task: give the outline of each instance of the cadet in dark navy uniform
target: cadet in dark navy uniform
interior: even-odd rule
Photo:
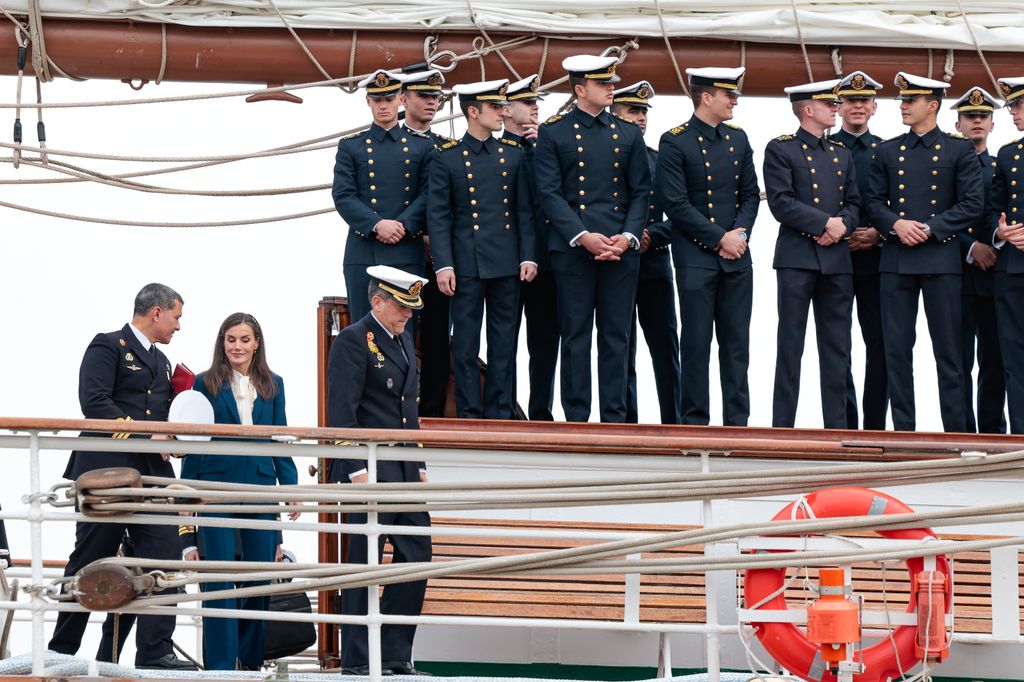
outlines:
[[[398,124],[399,91],[402,85],[402,75],[379,70],[359,83],[366,89],[366,100],[373,113],[374,120],[367,132],[346,137],[339,141],[334,171],[333,196],[336,208],[349,229],[345,244],[344,269],[351,319],[360,320],[369,310],[364,294],[368,285],[366,267],[378,264],[389,265],[418,273],[424,271],[425,195],[428,156],[435,146],[429,138]]]
[[[999,251],[995,274],[994,291],[997,324],[1001,355],[1004,364],[1010,431],[1015,434],[1024,433],[1024,304],[1024,191],[1024,137],[1003,146],[998,152],[989,213],[989,224],[997,227],[992,243]],[[1018,131],[1024,131],[1024,77],[1001,78],[998,82],[1007,108]]]
[[[982,175],[986,209],[969,228],[959,233],[963,259],[962,344],[964,371],[964,407],[967,432],[1006,433],[1006,422],[1004,412],[1006,390],[996,322],[994,294],[994,273],[999,252],[991,245],[995,223],[989,223],[989,205],[997,161],[987,152],[987,140],[994,126],[993,112],[1001,106],[994,97],[982,88],[974,86],[950,107],[958,112],[956,127],[958,131],[973,143]],[[977,412],[976,417],[972,375],[976,352],[978,361]]]
[[[532,281],[521,284],[520,319],[526,314],[526,344],[529,355],[529,377],[530,391],[527,413],[530,420],[552,421],[555,371],[557,364],[560,336],[556,286],[549,253],[549,239],[550,227],[535,199],[533,162],[538,130],[539,76],[535,74],[510,84],[507,93],[508,104],[504,137],[517,142],[523,150],[522,175],[528,182],[533,210],[533,221],[535,236],[535,261],[538,266],[538,274]]]
[[[328,387],[327,414],[329,427],[418,430],[417,395],[419,386],[413,338],[407,327],[414,311],[424,307],[421,294],[426,279],[386,266],[367,267],[369,314],[340,331],[331,348],[327,373]],[[380,635],[383,674],[420,674],[412,667],[412,651],[416,625],[384,624]],[[385,585],[380,602],[380,612],[385,614],[420,615],[426,586],[426,580]],[[344,674],[367,675],[370,671],[366,625],[343,624],[341,662]],[[431,561],[430,537],[387,534],[380,537],[380,552],[386,539],[393,548],[392,563]],[[426,482],[426,468],[423,461],[377,461],[377,482]],[[331,482],[365,483],[368,479],[366,460],[334,459],[327,476]],[[423,527],[431,525],[427,511],[381,512],[377,521],[383,525]],[[341,613],[347,615],[367,614],[367,588],[341,590]],[[349,535],[346,563],[367,563],[367,535],[354,534]],[[347,523],[366,523],[366,514],[347,514]]]
[[[88,346],[82,361],[79,379],[79,398],[84,418],[126,421],[166,421],[172,394],[170,362],[155,344],[168,343],[179,328],[183,305],[182,297],[164,284],[152,283],[142,288],[135,298],[133,320],[117,331],[97,335]],[[64,575],[71,576],[94,561],[115,556],[126,531],[130,537],[137,557],[172,561],[179,560],[177,533],[175,526],[79,521],[76,525],[75,547],[68,560]],[[139,615],[136,636],[136,667],[145,668],[194,670],[195,666],[176,657],[171,646],[176,618],[172,615]],[[71,456],[63,477],[73,480],[87,472],[114,467],[133,467],[143,475],[171,478],[175,475],[167,456],[154,453],[98,452],[74,451]],[[48,649],[73,656],[78,650],[90,616],[87,612],[60,612]],[[113,433],[83,433],[87,436],[120,439],[151,438],[143,434]],[[173,588],[159,593],[172,593]]]
[[[900,92],[902,118],[911,130],[880,145],[872,164],[867,207],[868,221],[878,229],[885,240],[881,260],[882,315],[893,424],[898,431],[916,429],[913,366],[918,301],[922,294],[937,370],[941,418],[945,431],[963,431],[966,425],[963,407],[963,366],[961,348],[961,254],[957,234],[975,223],[984,206],[981,172],[972,143],[963,138],[940,131],[935,120],[947,83],[899,72],[895,80]]]
[[[865,349],[865,361],[863,395],[863,429],[885,430],[888,407],[887,380],[880,297],[880,279],[881,237],[878,230],[869,225],[861,225],[847,238],[853,269],[853,285],[857,316]],[[842,79],[839,90],[841,129],[829,137],[842,143],[853,155],[857,184],[863,202],[867,197],[871,162],[882,139],[868,129],[869,122],[877,110],[876,94],[883,86],[862,71],[854,71]],[[847,428],[856,429],[860,427],[857,393],[851,366],[847,372]],[[861,223],[867,223],[866,211],[861,210]]]
[[[423,291],[424,306],[418,317],[419,347],[423,357],[430,360],[421,364],[419,415],[426,417],[444,417],[447,391],[451,370],[451,354],[449,308],[449,298],[441,293],[432,278],[434,269],[430,249],[430,227],[428,223],[424,242],[426,261],[425,275],[430,281]],[[444,76],[435,69],[403,75],[400,101],[405,113],[404,126],[414,133],[425,135],[433,142],[436,149],[451,139],[431,131],[431,125],[439,107],[445,81]]]
[[[794,427],[800,386],[801,364],[809,306],[813,303],[820,376],[822,416],[825,428],[846,428],[846,374],[850,357],[853,291],[851,258],[845,240],[859,225],[860,197],[852,154],[840,143],[824,136],[835,123],[840,80],[836,79],[785,88],[800,125],[795,135],[783,135],[770,142],[765,150],[764,177],[768,206],[780,225],[773,265],[777,272],[778,310],[777,356],[773,405],[773,427]]]
[[[647,221],[651,177],[646,147],[639,127],[607,112],[617,77],[614,58],[578,55],[562,61],[577,99],[577,106],[564,116],[551,117],[540,128],[534,166],[540,205],[551,226],[549,246],[556,278],[561,329],[561,399],[567,421],[587,422],[591,413],[591,352],[595,314],[597,324],[600,420],[604,422],[624,422],[626,415],[626,391],[629,341],[639,265],[640,240]]]
[[[492,137],[503,128],[508,80],[495,80],[454,86],[469,129],[462,139],[448,142],[435,153],[428,188],[428,222],[430,226],[436,280],[442,293],[451,297],[456,403],[459,418],[512,419],[514,409],[514,378],[516,326],[521,282],[530,282],[537,271],[528,179],[521,177],[522,150],[514,139]],[[485,305],[487,332],[487,369],[482,396],[479,362],[480,337]]]
[[[679,342],[675,304],[673,271],[670,257],[671,223],[665,219],[658,198],[652,189],[647,226],[641,239],[641,252],[636,301],[630,338],[629,373],[627,393],[627,422],[635,423],[639,422],[636,371],[637,322],[638,318],[651,356],[660,411],[661,424],[679,424],[680,390]],[[613,91],[612,113],[635,122],[644,134],[647,129],[647,112],[655,92],[649,81],[641,81]],[[647,152],[653,177],[656,168],[658,152],[648,147]]]
[[[709,365],[713,333],[718,341],[724,425],[747,426],[750,410],[748,380],[750,319],[752,310],[753,276],[748,244],[760,201],[752,150],[745,132],[727,122],[732,118],[745,68],[687,68],[695,112],[689,121],[662,134],[659,149],[656,196],[672,225],[672,252],[681,311],[681,423],[707,425],[710,421]]]

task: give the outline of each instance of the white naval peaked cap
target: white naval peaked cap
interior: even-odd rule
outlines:
[[[564,59],[561,67],[573,77],[589,79],[613,83],[617,82],[621,79],[615,72],[618,59],[614,57],[608,57],[593,55],[574,55]]]
[[[366,267],[366,272],[381,288],[393,296],[397,302],[406,307],[413,309],[420,309],[424,306],[421,295],[422,287],[428,283],[427,279],[390,266],[378,265]]]
[[[169,406],[168,421],[173,422],[200,424],[206,425],[215,423],[215,418],[213,406],[203,393],[190,389],[176,395]],[[193,441],[209,441],[212,437],[201,435],[177,435],[177,439]]]
[[[1005,102],[1008,103],[1024,95],[1024,77],[1010,77],[1008,78],[1002,78],[997,81]]]
[[[961,113],[991,113],[996,109],[1003,108],[996,98],[979,86],[973,86],[966,91],[960,98],[949,107]]]
[[[431,69],[423,71],[406,74],[404,74],[402,78],[404,90],[410,90],[428,94],[441,94],[445,79],[442,73],[436,69]]]
[[[821,100],[836,101],[838,98],[837,93],[839,89],[840,79],[832,79],[827,80],[791,86],[784,88],[784,92],[788,95],[791,102],[807,100]]]
[[[649,101],[656,95],[653,87],[648,81],[644,80],[613,91],[613,103],[630,104],[635,106],[647,108],[652,106]]]
[[[516,101],[542,99],[541,93],[539,92],[540,80],[539,74],[535,74],[514,82],[510,83],[507,89],[507,99],[510,101]]]
[[[358,87],[365,88],[367,95],[381,97],[397,92],[401,88],[405,78],[402,74],[390,72],[383,69],[378,69],[369,75],[358,83]]]
[[[740,83],[745,72],[745,67],[700,67],[698,68],[687,68],[686,71],[691,85],[703,87],[715,87],[731,91],[740,94]]]
[[[841,80],[838,93],[839,96],[852,97],[872,97],[876,96],[878,90],[883,89],[883,85],[872,78],[864,72],[858,70],[850,73]]]
[[[920,95],[932,95],[940,97],[944,95],[946,89],[950,87],[949,83],[907,73],[900,70],[896,75],[894,83],[900,90],[898,98],[904,99]]]
[[[454,86],[452,91],[459,96],[460,101],[476,101],[505,103],[509,82],[507,78],[494,80],[459,84]]]

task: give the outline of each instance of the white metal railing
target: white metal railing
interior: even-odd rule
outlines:
[[[111,521],[117,517],[87,517],[77,513],[44,511],[44,504],[54,501],[55,493],[40,480],[40,453],[71,450],[272,456],[367,459],[370,482],[376,482],[376,463],[381,460],[407,460],[412,455],[423,461],[494,466],[494,453],[484,450],[422,448],[412,451],[373,442],[357,445],[326,445],[283,437],[280,442],[122,440],[71,435],[45,435],[34,429],[0,435],[0,449],[28,450],[31,491],[23,497],[29,511],[2,510],[0,517],[27,521],[31,530],[30,602],[0,602],[0,609],[28,610],[31,615],[33,648],[32,675],[44,674],[45,624],[48,612],[83,609],[75,604],[48,602],[43,556],[42,527],[46,521]],[[640,574],[625,575],[625,614],[622,621],[454,616],[400,616],[381,613],[377,585],[368,586],[368,615],[276,614],[204,608],[149,606],[145,612],[336,623],[365,623],[368,627],[370,679],[380,680],[381,625],[391,623],[545,628],[645,632],[661,634],[661,668],[670,676],[672,667],[669,633],[700,634],[706,639],[709,680],[719,680],[721,635],[737,635],[744,622],[767,620],[766,612],[740,613],[739,623],[726,622],[720,608],[723,586],[735,585],[737,571],[706,571],[706,617],[704,623],[661,623],[640,621]],[[366,524],[300,522],[288,524],[288,529],[366,534],[369,548],[375,547],[381,533],[566,539],[611,540],[646,537],[648,533],[448,527],[413,528],[380,525],[377,512],[369,511]],[[500,466],[557,468],[585,466],[594,471],[695,471],[698,463],[691,459],[635,454],[566,455],[526,451],[500,452]],[[957,634],[957,641],[1021,643],[1018,564],[1019,547],[1004,547],[991,550],[993,602],[1001,607],[993,610],[991,635]],[[707,542],[703,550],[708,557],[734,555],[747,548],[805,548],[804,540],[748,538],[740,542]],[[284,527],[279,521],[250,520],[203,517],[190,520],[198,525],[230,526],[273,529]],[[178,524],[179,519],[148,515],[133,515],[134,522]],[[701,504],[703,527],[714,527],[714,506],[707,500]],[[703,452],[699,461],[699,471],[710,472],[713,464],[709,453]],[[859,538],[857,543],[891,543],[896,541]],[[369,551],[369,564],[379,563],[376,552]],[[813,540],[825,549],[832,540]],[[137,607],[122,609],[127,613],[143,612]],[[891,613],[893,623],[903,614]]]

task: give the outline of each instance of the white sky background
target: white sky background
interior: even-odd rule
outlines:
[[[215,335],[222,319],[235,310],[253,313],[264,327],[270,367],[284,378],[291,425],[316,425],[316,307],[321,296],[343,295],[342,258],[346,229],[336,213],[290,222],[257,226],[183,229],[104,226],[0,209],[4,228],[0,259],[0,378],[0,416],[80,418],[76,381],[83,351],[95,333],[119,329],[130,317],[134,295],[146,282],[159,281],[176,288],[186,300],[181,330],[164,350],[172,363],[184,362],[198,373],[208,367]],[[349,129],[370,120],[362,96],[325,89],[298,91],[306,102],[300,105],[277,102],[246,104],[242,98],[181,103],[45,111],[49,147],[56,149],[145,156],[234,154],[266,149]],[[176,222],[223,220],[284,214],[332,206],[330,191],[256,198],[199,198],[140,193],[93,184],[0,187],[3,201],[85,216]],[[776,338],[776,287],[772,262],[777,224],[763,202],[751,241],[755,275],[750,374],[751,425],[770,426]],[[314,152],[235,163],[185,173],[137,179],[141,182],[180,188],[245,189],[331,183],[334,148]],[[62,80],[43,86],[44,101],[100,101],[229,91],[243,86],[165,83],[134,93],[125,84],[108,82],[73,83]],[[794,131],[798,125],[784,98],[741,98],[734,122],[749,132],[760,179],[763,148],[772,137]],[[940,430],[934,363],[923,311],[919,313],[915,362],[918,425],[921,430]],[[821,427],[818,375],[813,327],[808,326],[797,426]],[[647,140],[654,147],[662,132],[689,119],[692,109],[688,98],[660,96],[653,101]],[[26,457],[5,450],[7,479],[0,493],[3,508],[16,508],[28,486]],[[637,358],[641,421],[658,422],[658,409],[649,356],[642,343]],[[895,101],[882,100],[871,130],[887,138],[904,131]],[[47,527],[46,557],[66,558],[74,537],[70,523]],[[65,159],[77,165],[111,174],[140,170],[144,164]],[[44,456],[44,488],[58,481],[68,453],[51,451]],[[1019,136],[1005,112],[999,111],[990,151]],[[7,524],[16,556],[28,556],[28,528],[19,522]],[[4,162],[0,179],[58,176]],[[711,367],[712,423],[721,423],[717,360]],[[854,370],[859,387],[863,370],[863,344],[854,322]],[[519,396],[523,405],[528,394],[525,341],[520,349]],[[22,112],[26,144],[35,145],[35,111]],[[15,78],[0,77],[0,101],[14,101]],[[0,140],[9,141],[14,111],[0,111]],[[540,105],[543,120],[566,100],[554,94]],[[943,108],[939,126],[954,130],[955,113]],[[34,84],[26,79],[26,101],[34,101]],[[306,462],[299,462],[300,482],[306,482]],[[451,135],[447,123],[434,129]]]

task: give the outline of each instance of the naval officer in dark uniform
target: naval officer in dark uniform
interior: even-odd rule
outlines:
[[[748,246],[760,199],[752,151],[746,133],[730,123],[738,98],[745,68],[687,68],[694,113],[689,121],[662,134],[659,149],[656,196],[672,225],[672,250],[681,316],[681,424],[709,425],[710,419],[709,369],[712,338],[715,333],[718,340],[724,426],[747,426],[750,409],[748,381],[749,340],[753,287],[752,262]]]
[[[349,229],[345,244],[344,273],[351,319],[358,320],[370,312],[364,294],[368,287],[367,267],[378,264],[388,265],[419,273],[424,272],[425,196],[427,162],[434,146],[430,138],[398,124],[399,93],[403,76],[380,69],[359,83],[366,89],[366,100],[374,119],[368,131],[343,138],[339,142],[334,171],[333,196],[336,208]]]
[[[999,251],[994,281],[994,293],[997,325],[1006,386],[1010,432],[1016,434],[1024,433],[1024,304],[1024,244],[1024,185],[1024,137],[1002,146],[997,154],[997,163],[989,209],[989,223],[997,228],[992,243]],[[998,82],[1007,108],[1018,131],[1024,131],[1024,77],[1001,78]]]
[[[857,315],[865,350],[865,364],[862,402],[863,410],[863,429],[885,430],[888,407],[887,381],[880,297],[880,278],[881,238],[878,230],[870,225],[861,225],[847,238],[853,270],[853,286]],[[854,71],[842,79],[839,88],[841,128],[829,137],[842,143],[853,155],[857,184],[863,202],[867,197],[871,162],[882,139],[869,130],[869,122],[877,110],[876,95],[883,86],[862,71]],[[847,372],[847,429],[858,429],[860,425],[856,388],[851,366]],[[861,223],[867,222],[866,212],[861,210]]]
[[[421,292],[426,279],[388,266],[367,267],[369,314],[343,329],[334,341],[329,355],[327,415],[329,427],[345,428],[418,429],[418,375],[413,338],[407,327],[414,311],[423,308]],[[420,674],[412,667],[412,650],[416,625],[384,624],[380,637],[383,674]],[[379,606],[383,614],[420,615],[427,581],[417,581],[385,585]],[[344,674],[365,675],[369,673],[367,630],[365,625],[343,624],[341,662]],[[432,556],[430,536],[406,536],[390,534],[380,536],[379,554],[387,540],[393,548],[392,562],[429,562]],[[426,482],[426,464],[421,461],[377,461],[377,482]],[[365,483],[368,479],[365,460],[336,459],[331,464],[327,479],[340,483]],[[431,525],[426,511],[379,513],[378,522],[383,525],[422,527]],[[341,590],[341,613],[347,615],[367,614],[367,588]],[[367,563],[367,535],[351,534],[348,539],[347,564]],[[347,514],[347,523],[366,523],[366,514]]]
[[[540,206],[552,225],[549,246],[556,278],[561,329],[561,398],[567,421],[587,422],[591,413],[591,353],[595,315],[597,327],[600,419],[604,422],[625,421],[629,338],[636,291],[641,239],[647,220],[651,178],[646,146],[638,125],[608,113],[616,81],[615,58],[580,55],[564,59],[562,66],[568,73],[578,103],[567,115],[550,117],[540,128],[534,166]]]
[[[801,125],[794,135],[783,135],[770,142],[765,150],[764,177],[768,206],[780,225],[773,265],[777,272],[778,294],[777,356],[773,405],[773,427],[794,427],[800,386],[801,364],[809,306],[813,304],[820,376],[822,416],[825,428],[846,428],[846,374],[850,357],[853,290],[851,258],[845,240],[859,225],[860,198],[852,154],[840,143],[825,136],[835,122],[840,81],[836,79],[785,88]]]
[[[79,380],[79,399],[84,418],[126,421],[166,421],[172,394],[170,362],[156,344],[167,344],[180,326],[183,304],[182,297],[164,284],[150,283],[141,289],[135,299],[132,321],[117,331],[97,335],[88,346],[81,364]],[[64,575],[71,576],[94,561],[115,556],[126,532],[130,538],[137,557],[172,561],[179,560],[177,533],[175,526],[79,521],[76,525],[75,547],[68,560]],[[195,665],[174,656],[172,644],[175,621],[174,615],[139,615],[136,636],[136,667],[177,670],[195,670]],[[101,452],[73,451],[63,476],[73,481],[86,472],[114,467],[133,467],[143,475],[173,478],[175,474],[167,456],[153,453]],[[89,619],[88,612],[60,612],[48,649],[73,656],[78,650]],[[114,433],[82,433],[86,436],[120,439],[151,438],[143,434]],[[174,588],[159,593],[173,593]]]
[[[522,150],[514,139],[493,137],[503,126],[508,79],[456,85],[454,89],[469,128],[464,136],[443,145],[435,152],[428,187],[427,214],[430,227],[436,281],[442,293],[451,298],[457,416],[464,418],[512,419],[514,410],[514,378],[516,327],[521,282],[530,282],[537,273],[530,193],[522,173]],[[482,395],[479,359],[481,327],[486,304],[487,369]]]
[[[652,187],[647,226],[641,239],[641,254],[635,307],[630,338],[629,373],[627,393],[627,422],[635,423],[639,422],[636,370],[637,324],[638,319],[651,355],[660,412],[661,424],[679,424],[680,388],[679,342],[675,303],[673,270],[669,251],[671,239],[671,223],[665,219],[659,200]],[[620,117],[634,121],[644,134],[647,129],[647,113],[656,92],[648,81],[641,81],[614,91],[611,112]],[[648,146],[647,152],[652,174],[656,168],[658,152]]]
[[[449,309],[449,298],[441,293],[432,279],[434,270],[430,248],[430,231],[428,223],[423,241],[425,249],[426,263],[425,275],[430,281],[423,291],[424,307],[415,326],[419,335],[419,347],[423,357],[430,360],[421,364],[419,415],[426,417],[444,417],[447,398],[447,390],[451,372],[451,347]],[[431,125],[440,105],[445,78],[436,68],[403,75],[400,101],[405,114],[403,125],[413,133],[427,136],[437,149],[451,139],[431,131]]]
[[[957,112],[957,131],[973,143],[982,175],[986,209],[969,228],[959,233],[963,263],[962,334],[964,373],[964,407],[967,432],[1006,433],[1004,370],[999,348],[994,299],[994,273],[999,252],[991,245],[995,224],[988,222],[992,187],[997,161],[987,151],[987,140],[994,126],[994,111],[1002,107],[993,96],[980,87],[974,85],[950,106]],[[978,362],[977,413],[975,409],[973,376],[976,353]]]
[[[534,74],[509,85],[507,92],[508,105],[503,137],[516,141],[523,150],[522,175],[528,182],[531,199],[535,237],[535,261],[539,269],[534,280],[522,284],[520,298],[520,321],[525,315],[526,325],[526,345],[529,355],[528,367],[530,392],[526,414],[530,420],[553,421],[554,382],[560,339],[556,289],[549,251],[550,227],[535,199],[533,160],[538,134],[538,102],[542,97],[539,91],[539,76]]]
[[[872,163],[866,208],[869,223],[877,227],[885,241],[881,261],[882,316],[893,423],[897,430],[916,429],[913,366],[918,301],[922,294],[937,370],[941,418],[945,431],[964,431],[966,423],[963,407],[963,365],[961,349],[961,250],[956,234],[972,225],[985,207],[981,172],[972,143],[958,136],[945,133],[937,127],[936,116],[947,83],[900,72],[894,80],[900,91],[902,119],[911,130],[881,144]]]

